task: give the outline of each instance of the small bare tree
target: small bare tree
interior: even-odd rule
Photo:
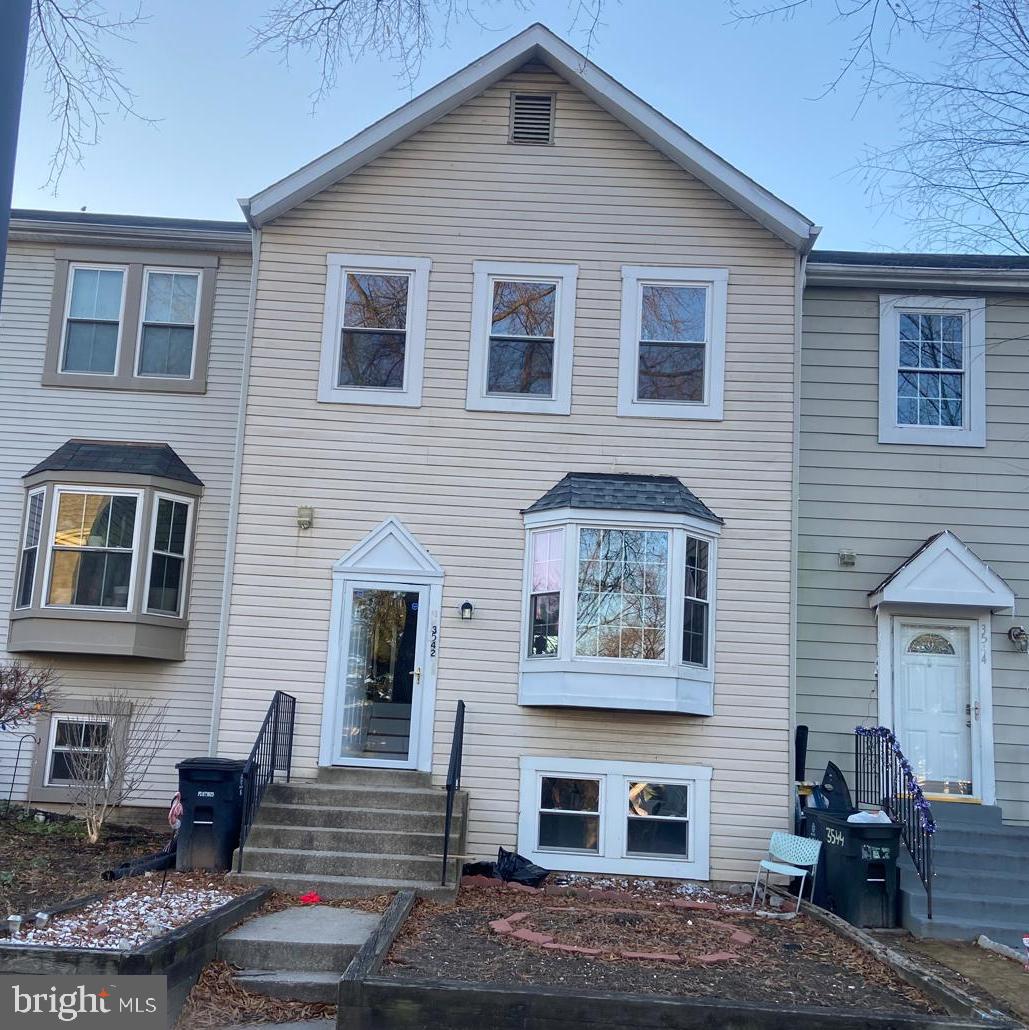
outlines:
[[[58,676],[52,667],[33,667],[20,660],[0,664],[0,730],[11,730],[16,729],[53,710],[58,700]]]
[[[78,726],[65,754],[72,787],[73,809],[85,820],[87,840],[95,844],[113,810],[140,793],[155,757],[166,747],[168,737],[166,727],[167,705],[159,705],[148,699],[132,702],[127,691],[116,690],[94,699],[91,711],[73,726]]]

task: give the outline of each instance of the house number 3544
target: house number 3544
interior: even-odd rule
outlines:
[[[438,644],[438,625],[432,625],[430,632],[430,645],[429,649],[430,657],[435,658],[437,654]]]

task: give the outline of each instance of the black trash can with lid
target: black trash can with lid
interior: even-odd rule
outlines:
[[[848,822],[848,814],[808,808],[806,812],[807,835],[822,842],[814,902],[832,911],[855,926],[869,928],[892,928],[898,926],[898,867],[901,827],[898,823]]]
[[[221,758],[199,757],[186,760],[178,764],[180,793],[183,812],[176,853],[176,869],[180,871],[196,870],[226,871],[231,868],[233,852],[239,841],[242,813],[241,777],[245,761]]]

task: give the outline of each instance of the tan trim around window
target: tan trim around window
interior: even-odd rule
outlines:
[[[55,252],[55,272],[42,384],[48,386],[194,394],[206,392],[208,364],[218,257],[171,251],[137,251],[117,249],[58,247]],[[200,293],[194,339],[194,364],[192,378],[167,378],[136,375],[140,330],[140,315],[145,268],[151,267],[195,269],[200,277]],[[72,264],[108,265],[126,269],[120,341],[115,372],[110,375],[61,372],[60,365],[65,326],[69,275]]]

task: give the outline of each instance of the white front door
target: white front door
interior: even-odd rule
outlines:
[[[980,716],[977,623],[972,620],[898,619],[894,620],[893,688],[894,714],[893,728],[923,790],[932,796],[981,797]]]
[[[417,768],[420,732],[425,712],[426,649],[430,586],[425,584],[349,580],[344,587],[342,630],[339,640],[332,764]]]

